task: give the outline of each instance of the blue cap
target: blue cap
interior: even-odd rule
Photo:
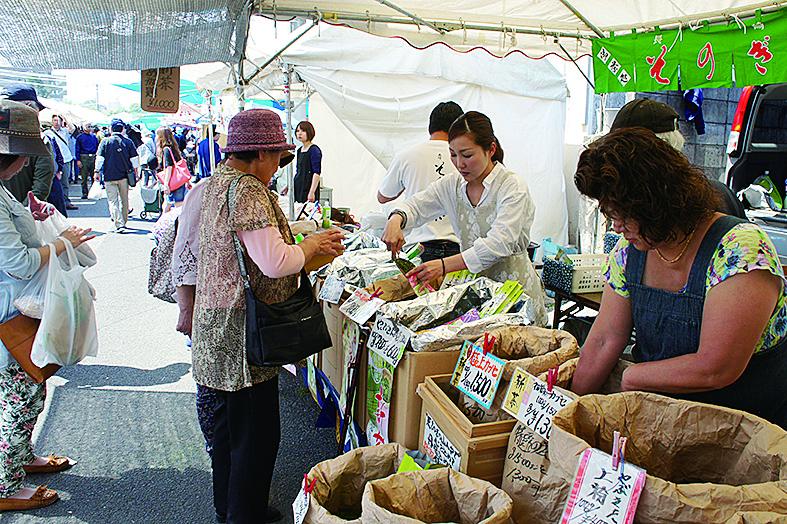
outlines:
[[[125,128],[125,124],[122,120],[118,118],[113,118],[115,119],[112,119],[110,124],[110,128],[112,131],[121,130]]]
[[[36,91],[30,84],[20,83],[12,83],[14,84],[9,84],[2,88],[0,92],[0,96],[13,101],[21,102],[30,101],[35,102],[40,111],[46,107],[38,100]]]

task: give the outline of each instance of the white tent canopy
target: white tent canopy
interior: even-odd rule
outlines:
[[[377,187],[394,154],[406,147],[427,139],[428,114],[440,101],[455,100],[466,110],[479,110],[490,116],[506,154],[505,163],[528,183],[537,208],[532,237],[537,240],[547,236],[564,240],[567,235],[567,216],[562,161],[566,89],[564,79],[549,62],[531,60],[516,54],[500,60],[481,50],[461,54],[441,45],[418,51],[403,41],[372,36],[347,28],[329,26],[313,32],[284,53],[281,60],[293,66],[295,73],[319,94],[313,101],[310,119],[317,129],[316,143],[323,149],[323,171],[325,183],[334,188],[334,204],[350,206],[358,214],[380,208],[376,201]],[[277,81],[280,74],[275,67],[265,72]],[[209,75],[211,79],[227,78],[226,71]],[[263,74],[262,83],[271,84]]]
[[[256,7],[255,12],[271,17],[303,16],[322,19],[330,23],[345,24],[377,35],[402,37],[417,48],[440,42],[462,50],[479,46],[499,55],[518,50],[532,57],[540,57],[552,51],[564,57],[566,52],[556,43],[555,37],[573,56],[590,52],[589,36],[608,36],[611,31],[622,32],[668,26],[680,23],[688,24],[702,20],[745,15],[758,8],[767,10],[779,7],[782,3],[746,0],[687,0],[611,2],[607,0],[435,0],[428,2],[417,0],[262,0]]]

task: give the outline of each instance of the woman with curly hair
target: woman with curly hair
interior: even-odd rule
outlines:
[[[745,410],[787,428],[787,309],[784,273],[773,245],[766,233],[752,223],[714,211],[719,198],[700,169],[690,164],[687,158],[646,128],[633,128],[617,130],[594,142],[581,154],[574,180],[581,194],[596,200],[622,238],[610,254],[605,269],[606,284],[599,313],[581,353],[572,388],[579,395],[598,391],[606,380],[636,329],[635,362],[623,373],[622,390],[643,390]]]

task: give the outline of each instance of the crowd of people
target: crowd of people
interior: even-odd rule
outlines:
[[[9,239],[0,249],[0,313],[4,322],[14,316],[13,294],[49,256],[33,232],[33,216],[22,204],[38,208],[59,180],[64,197],[69,195],[67,159],[75,160],[85,194],[85,175],[106,186],[114,227],[122,232],[128,219],[128,189],[147,171],[145,186],[161,185],[166,196],[165,214],[173,211],[171,277],[180,312],[177,329],[191,338],[198,420],[212,461],[214,506],[218,522],[275,522],[283,516],[267,503],[280,437],[277,367],[257,367],[247,362],[246,289],[258,300],[273,305],[294,295],[304,266],[315,256],[342,254],[342,233],[334,230],[311,235],[297,245],[271,180],[281,165],[298,158],[292,193],[299,203],[319,201],[323,151],[313,142],[316,132],[310,121],[299,122],[296,132],[301,148],[286,141],[279,115],[259,108],[240,112],[229,123],[224,148],[206,137],[195,148],[180,131],[161,126],[152,136],[114,120],[103,139],[93,129],[77,135],[71,156],[61,154],[69,123],[54,117],[50,132],[24,134],[24,140],[0,142],[0,233]],[[601,309],[584,345],[571,389],[580,394],[598,392],[637,330],[632,365],[623,373],[622,389],[649,391],[743,409],[787,428],[787,292],[783,270],[769,237],[757,226],[743,219],[743,212],[726,186],[714,184],[682,154],[676,113],[662,103],[635,101],[621,110],[611,132],[589,145],[580,157],[574,181],[582,194],[596,200],[621,238],[608,258]],[[500,281],[515,280],[521,282],[535,324],[546,324],[545,293],[527,250],[536,207],[525,180],[506,166],[503,147],[488,116],[446,101],[436,106],[428,119],[427,140],[396,155],[376,192],[380,203],[395,202],[381,237],[394,256],[413,241],[424,244],[423,262],[406,275],[424,284],[463,269]],[[11,414],[0,422],[0,509],[43,506],[55,500],[52,490],[22,490],[23,473],[33,467],[66,468],[71,462],[62,456],[42,460],[32,454],[29,435],[43,399],[43,387],[30,381],[5,352],[0,352],[0,405]],[[22,121],[35,119],[39,104],[33,90],[5,93],[31,107],[2,99],[1,103]],[[72,228],[61,235],[73,244],[90,240],[90,231]],[[752,305],[731,318],[727,313],[741,299]],[[197,174],[189,168],[189,149],[196,151]]]

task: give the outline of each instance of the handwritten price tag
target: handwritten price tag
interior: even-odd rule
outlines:
[[[484,355],[482,348],[466,341],[463,346],[450,383],[486,409],[490,408],[494,400],[503,373],[504,361],[490,353]]]
[[[422,444],[423,451],[429,456],[433,463],[440,464],[448,466],[457,471],[460,471],[461,461],[461,454],[458,449],[454,446],[428,412],[425,415],[424,438]]]
[[[550,393],[546,383],[518,368],[514,372],[503,405],[503,409],[545,439],[549,439],[552,427],[552,419],[558,411],[569,404],[574,399],[554,388]]]
[[[409,341],[412,334],[410,330],[388,318],[381,315],[377,315],[371,332],[368,339],[367,346],[368,349],[378,354],[387,362],[395,368],[398,364],[403,356],[406,346]]]
[[[334,304],[338,304],[344,291],[345,281],[336,277],[333,273],[326,278],[320,291],[318,298],[321,300]]]
[[[612,456],[597,449],[587,448],[582,455],[572,489],[560,522],[565,524],[591,522],[602,524],[629,524],[633,523],[639,499],[646,480],[646,471],[628,463],[621,463],[617,471],[612,468]]]
[[[379,298],[371,298],[371,295],[363,289],[356,289],[347,301],[340,307],[340,311],[353,321],[360,325],[365,324],[377,311],[385,302]]]
[[[302,524],[309,510],[310,499],[310,495],[306,493],[305,486],[305,479],[303,482],[302,488],[292,505],[293,510],[294,524]]]

